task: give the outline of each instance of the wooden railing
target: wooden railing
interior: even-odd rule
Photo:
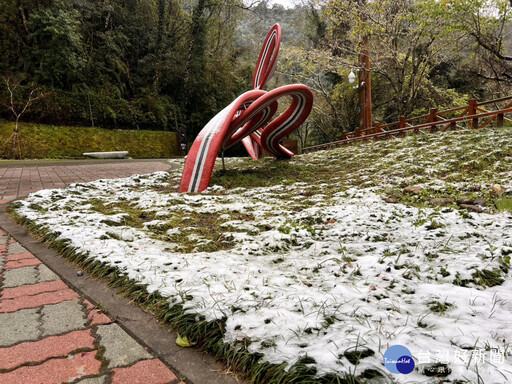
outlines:
[[[496,127],[502,127],[505,121],[512,123],[511,119],[504,116],[512,113],[512,96],[502,98],[479,103],[475,98],[470,100],[467,106],[441,111],[434,108],[427,114],[407,119],[404,115],[396,122],[385,124],[376,123],[373,127],[362,130],[357,129],[354,133],[343,134],[342,140],[324,144],[303,148],[301,152],[305,153],[334,148],[346,144],[358,141],[364,141],[373,139],[405,137],[406,133],[412,131],[423,131],[427,130],[431,133],[441,131],[471,128],[476,129],[484,127],[496,119]],[[490,111],[481,107],[494,104],[499,109]]]

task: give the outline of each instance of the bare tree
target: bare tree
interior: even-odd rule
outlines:
[[[19,158],[21,158],[21,150],[19,140],[19,131],[20,125],[19,121],[21,117],[34,102],[46,96],[45,94],[38,89],[40,88],[35,88],[31,89],[26,100],[18,104],[15,100],[15,94],[17,89],[21,88],[21,80],[13,81],[9,78],[2,77],[5,83],[9,94],[9,104],[5,106],[11,111],[15,119],[15,127],[10,139],[12,139],[12,149],[14,154],[18,153]]]
[[[483,11],[479,9],[473,9],[472,12],[468,12],[468,21],[462,25],[466,34],[475,40],[479,49],[475,50],[476,55],[480,60],[479,65],[484,65],[483,69],[477,69],[477,74],[483,78],[500,82],[505,82],[512,83],[512,56],[506,52],[510,46],[510,28],[512,21],[512,8],[506,7],[497,0],[493,6],[496,11],[491,15],[482,15]]]

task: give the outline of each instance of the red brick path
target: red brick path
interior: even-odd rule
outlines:
[[[23,163],[23,166],[17,167],[3,167],[0,162],[0,204],[4,204],[16,199],[23,197],[33,192],[44,189],[62,188],[72,183],[87,182],[102,179],[126,177],[135,174],[144,174],[171,169],[171,165],[162,160],[143,161],[139,160],[120,161],[113,163],[105,163],[92,160],[86,164],[74,162],[53,162],[57,165],[51,165],[52,162],[44,162],[42,166],[31,166],[30,163]]]
[[[6,370],[15,368],[23,364],[32,363],[40,363],[50,358],[66,356],[73,351],[80,349],[87,349],[91,351],[95,349],[94,343],[95,339],[91,334],[91,330],[74,331],[60,336],[51,336],[39,341],[29,342],[25,342],[9,348],[4,348],[0,349],[0,369]]]
[[[122,330],[123,338],[129,339],[130,349],[129,356],[122,361],[132,361],[132,363],[118,363],[110,368],[111,362],[103,357],[103,351],[113,347],[97,335],[102,332],[119,326],[87,300],[82,298],[54,274],[48,271],[43,274],[51,281],[39,281],[42,275],[40,268],[47,268],[30,252],[19,253],[23,248],[6,233],[0,229],[0,384],[56,384],[64,382],[75,382],[81,379],[94,379],[93,383],[142,384],[185,384],[160,360],[149,353],[143,346],[139,345],[134,350],[132,338]],[[63,319],[67,329],[63,330],[48,323]],[[67,308],[63,315],[52,316],[50,311],[63,311],[63,303]],[[23,276],[24,281],[16,285],[16,276]],[[122,349],[111,349],[122,355],[126,352]]]
[[[112,320],[87,300],[82,298],[42,264],[32,253],[26,251],[8,234],[0,229],[0,384],[47,384],[69,382],[90,378],[102,383],[184,384],[164,363],[150,354],[141,346],[125,361],[136,361],[130,364],[111,367],[100,351],[114,347],[109,345],[96,334],[101,327],[119,327]],[[73,183],[87,182],[104,178],[126,177],[135,174],[144,174],[171,169],[171,165],[163,161],[134,161],[109,163],[93,162],[85,164],[52,165],[47,163],[42,166],[4,167],[0,163],[0,205],[42,189],[61,188]],[[64,320],[65,331],[47,322]],[[122,333],[127,340],[132,338],[127,334]],[[45,276],[47,280],[41,281],[41,276]]]

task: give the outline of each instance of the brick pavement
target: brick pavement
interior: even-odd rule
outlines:
[[[103,178],[116,178],[171,169],[173,165],[163,160],[116,160],[118,161],[0,162],[0,223],[35,252],[35,256],[0,228],[0,384],[41,384],[64,383],[97,384],[150,384],[155,383],[236,384],[245,382],[224,372],[224,367],[216,363],[214,358],[197,351],[176,346],[173,334],[149,315],[114,296],[113,292],[99,283],[76,280],[76,271],[52,251],[39,244],[25,231],[11,222],[4,212],[8,202],[45,188],[61,188],[73,183],[92,181]],[[69,282],[96,300],[107,303],[106,308],[116,321],[112,321],[98,308],[61,280],[45,263],[49,265]],[[123,328],[151,347],[155,354],[134,340]],[[181,374],[168,368],[171,365],[180,370]]]
[[[159,383],[184,384],[171,369],[133,338],[89,301],[78,294],[8,234],[0,229],[0,384],[42,384],[61,383],[100,384],[128,383],[154,384]]]
[[[126,177],[135,174],[144,174],[171,169],[171,165],[161,160],[119,160],[115,162],[104,162],[91,160],[87,162],[82,161],[42,162],[37,165],[33,165],[29,162],[20,162],[13,165],[8,163],[0,164],[0,204],[4,204],[42,189],[62,188],[72,183],[87,182],[105,178],[113,178]]]

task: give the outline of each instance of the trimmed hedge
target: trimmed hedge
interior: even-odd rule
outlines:
[[[88,127],[72,127],[41,125],[21,122],[19,132],[21,153],[22,158],[29,159],[81,157],[84,152],[109,151],[128,151],[130,158],[168,158],[178,155],[177,133],[165,131],[129,130],[111,130]],[[18,154],[13,152],[11,136],[14,129],[14,123],[0,120],[0,158],[7,159],[19,158]]]

